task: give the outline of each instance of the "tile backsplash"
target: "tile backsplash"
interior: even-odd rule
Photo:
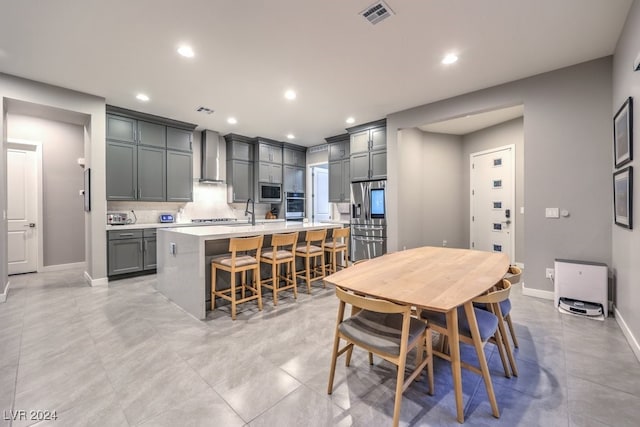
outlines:
[[[192,219],[203,218],[235,218],[244,219],[245,205],[236,203],[232,204],[227,204],[227,184],[202,184],[194,181],[193,190],[193,202],[180,203],[176,202],[161,202],[113,201],[107,202],[107,212],[125,212],[134,211],[138,223],[158,223],[160,214],[165,213],[173,214],[178,222],[187,222]],[[271,204],[256,204],[256,218],[263,218],[271,208]]]

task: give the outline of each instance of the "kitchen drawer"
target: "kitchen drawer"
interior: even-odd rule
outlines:
[[[143,237],[143,230],[123,230],[121,231],[108,231],[108,240],[130,239],[141,238]]]
[[[143,229],[143,236],[146,237],[156,237],[157,231],[157,230],[158,229],[154,228]]]

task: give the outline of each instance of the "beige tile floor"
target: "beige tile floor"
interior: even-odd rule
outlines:
[[[193,319],[154,290],[155,275],[110,282],[109,287],[91,288],[84,283],[81,270],[12,276],[8,301],[0,306],[0,426],[27,426],[36,422],[21,420],[10,422],[11,411],[55,410],[59,419],[37,425],[86,426],[390,426],[393,407],[395,368],[378,358],[371,368],[363,351],[356,351],[350,369],[339,363],[334,393],[329,397],[326,390],[337,302],[331,289],[315,284],[311,297],[301,289],[297,302],[286,291],[275,309],[267,292],[263,313],[250,303],[240,306],[238,319],[232,323],[225,307],[211,313],[206,322]],[[512,292],[513,314],[521,346],[516,355],[521,376],[505,379],[498,356],[490,344],[486,349],[502,417],[493,419],[483,385],[478,375],[463,371],[466,426],[637,426],[640,419],[640,366],[613,318],[601,322],[558,314],[549,301],[522,296],[519,285]],[[450,369],[445,361],[435,360],[436,396],[427,396],[424,381],[413,383],[403,397],[401,424],[413,426],[456,426]],[[463,346],[463,358],[475,359],[473,350]]]

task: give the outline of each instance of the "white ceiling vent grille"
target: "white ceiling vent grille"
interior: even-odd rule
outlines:
[[[328,151],[328,144],[320,144],[322,145],[313,146],[308,148],[308,151],[310,154],[315,153],[326,151]]]
[[[388,5],[383,1],[378,1],[359,13],[369,22],[374,25],[395,14]]]
[[[209,115],[214,113],[214,110],[207,107],[201,106],[196,109],[197,113],[198,112],[204,113]]]

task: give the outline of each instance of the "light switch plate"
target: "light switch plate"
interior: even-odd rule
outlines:
[[[559,218],[559,208],[546,208],[545,213],[545,217],[548,218]]]

